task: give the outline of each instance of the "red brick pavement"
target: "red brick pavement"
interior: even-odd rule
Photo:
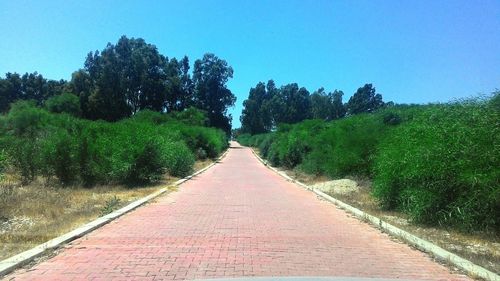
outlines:
[[[387,235],[348,215],[331,204],[317,199],[314,194],[286,181],[262,165],[247,148],[236,147],[231,150],[221,163],[182,185],[179,191],[162,197],[71,243],[56,256],[27,270],[19,270],[6,279],[25,280],[179,280],[203,278],[254,276],[333,276],[395,278],[425,280],[468,280],[463,276],[449,273],[448,269],[432,261],[428,256],[405,245],[391,240]]]

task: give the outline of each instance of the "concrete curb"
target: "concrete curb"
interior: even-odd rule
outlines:
[[[269,165],[266,160],[262,159],[252,148],[250,148],[252,152],[257,158],[261,162],[267,167],[286,179],[314,193],[328,201],[333,203],[342,209],[352,214],[362,220],[369,222],[373,225],[415,247],[424,252],[429,253],[438,258],[465,271],[470,276],[476,278],[478,277],[490,281],[500,281],[500,276],[495,273],[488,270],[446,250],[428,241],[422,239],[399,228],[388,223],[377,217],[373,216],[328,195],[319,190],[306,185],[290,177],[284,173]]]
[[[41,256],[47,252],[47,251],[56,249],[67,243],[79,238],[95,230],[119,217],[128,213],[151,200],[161,195],[169,190],[167,186],[147,196],[137,200],[111,213],[96,219],[65,234],[55,238],[26,251],[4,260],[0,261],[0,278]],[[221,155],[217,158],[215,162],[200,170],[186,177],[175,182],[171,186],[177,186],[202,173],[214,166],[227,155],[229,148]]]

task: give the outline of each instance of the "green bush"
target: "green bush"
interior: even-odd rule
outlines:
[[[63,93],[63,94],[52,97],[46,100],[45,105],[48,111],[55,113],[67,113],[74,116],[80,116],[81,114],[80,102],[79,97],[73,94],[67,93]]]
[[[150,182],[160,179],[164,172],[180,177],[188,175],[192,170],[196,154],[201,160],[207,157],[216,158],[227,146],[226,134],[217,129],[186,124],[190,123],[200,123],[203,114],[195,110],[190,110],[183,114],[165,114],[149,111],[141,111],[131,118],[114,123],[79,119],[67,114],[53,114],[36,107],[32,102],[19,102],[12,105],[12,109],[7,116],[0,117],[0,151],[4,151],[7,161],[22,177],[24,183],[28,183],[40,175],[50,178],[54,176],[64,185],[78,181],[89,187],[97,183],[118,183],[133,184]]]
[[[37,108],[34,101],[20,101],[13,103],[7,117],[6,123],[11,135],[24,136],[34,138],[40,135],[41,130],[45,127],[47,122],[48,116],[47,112],[41,109]]]
[[[195,126],[206,126],[208,122],[208,119],[207,114],[205,111],[192,107],[191,107],[179,112],[173,112],[172,115],[175,119],[185,124]]]
[[[216,158],[227,146],[227,142],[225,134],[223,131],[214,129],[196,126],[189,126],[178,124],[175,129],[181,133],[182,139],[187,145],[194,154],[197,154],[198,149],[201,148],[209,158]]]
[[[176,142],[174,143],[166,143],[163,149],[163,153],[166,158],[167,168],[169,172],[172,176],[180,177],[184,177],[190,174],[192,170],[195,160],[194,156],[189,149],[184,143],[180,142]]]
[[[250,144],[250,140],[252,136],[250,134],[246,133],[244,134],[240,134],[237,139],[238,142],[242,145],[247,146],[251,146]]]
[[[26,184],[34,180],[38,173],[40,169],[40,165],[41,159],[40,155],[41,147],[40,141],[36,139],[32,139],[17,137],[9,137],[4,139],[4,143],[6,151],[8,155],[9,163],[11,164],[15,171],[19,172],[23,184]]]
[[[384,207],[391,209],[400,209],[408,213],[413,220],[420,223],[452,225],[468,230],[479,228],[498,228],[500,224],[500,173],[500,138],[499,113],[483,102],[464,102],[452,104],[429,106],[411,121],[396,128],[394,132],[380,144],[374,167],[374,194],[381,202]]]
[[[144,147],[140,153],[134,157],[132,165],[130,165],[126,178],[131,183],[147,183],[159,180],[164,173],[164,170],[166,165],[165,160],[162,154],[161,144],[156,141],[151,140],[146,143]]]
[[[44,142],[41,154],[42,154],[42,159],[41,168],[44,174],[48,177],[53,174],[58,178],[63,185],[73,182],[77,177],[77,154],[76,142],[73,137],[69,135],[67,131],[59,131],[46,138]]]

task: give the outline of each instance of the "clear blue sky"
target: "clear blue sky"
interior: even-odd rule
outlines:
[[[500,1],[441,0],[417,1],[336,1],[235,1],[82,1],[22,1],[0,0],[0,75],[10,72],[38,72],[51,79],[69,79],[72,72],[82,67],[87,53],[92,50],[102,50],[108,42],[116,43],[120,36],[140,37],[157,46],[163,55],[177,58],[188,55],[192,62],[209,51],[224,59],[234,68],[234,77],[228,85],[238,98],[237,105],[229,111],[233,114],[233,127],[238,127],[243,100],[247,97],[249,89],[258,82],[273,78],[277,85],[295,82],[311,91],[323,86],[328,91],[339,89],[345,92],[344,102],[364,83],[373,83],[386,101],[392,100],[398,103],[423,103],[449,100],[489,93],[500,86]]]

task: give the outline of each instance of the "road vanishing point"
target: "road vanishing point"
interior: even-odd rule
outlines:
[[[182,184],[177,191],[159,197],[147,204],[68,244],[54,256],[31,267],[18,270],[4,278],[8,280],[191,280],[195,279],[244,280],[373,280],[470,280],[465,276],[453,273],[447,268],[435,262],[427,255],[393,239],[379,230],[351,216],[331,203],[318,199],[315,194],[287,181],[258,161],[249,148],[242,147],[233,142],[226,156],[217,164],[203,173]]]

